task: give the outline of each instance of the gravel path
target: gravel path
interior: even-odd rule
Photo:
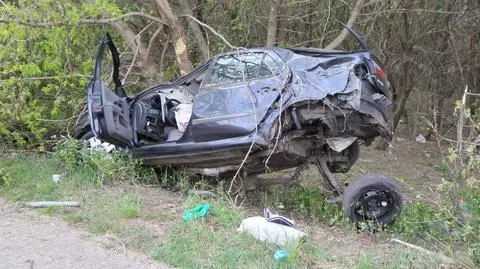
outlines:
[[[87,233],[78,228],[70,226],[58,219],[40,215],[32,210],[12,207],[0,198],[0,268],[62,268],[86,268],[90,269],[97,268],[169,268],[164,265],[150,260],[144,256],[123,248],[120,242],[113,238],[102,236],[95,236]],[[109,241],[118,244],[118,248],[108,250],[101,247],[102,242]]]

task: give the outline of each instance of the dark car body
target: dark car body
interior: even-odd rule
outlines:
[[[188,74],[171,83],[154,86],[132,97],[127,97],[119,78],[119,60],[118,53],[109,35],[105,35],[98,53],[93,79],[88,87],[89,127],[97,138],[128,150],[135,157],[152,166],[170,165],[215,170],[214,175],[226,175],[235,171],[241,166],[248,175],[294,167],[325,157],[331,172],[346,172],[358,158],[358,140],[369,142],[378,136],[391,139],[388,109],[391,103],[383,65],[367,47],[357,32],[350,29],[364,49],[354,52],[335,51],[311,48],[275,48],[239,49],[229,53],[217,55]],[[114,89],[110,89],[100,78],[103,55],[109,51],[112,55]],[[181,131],[175,117],[180,103],[191,109],[191,114],[185,129]]]

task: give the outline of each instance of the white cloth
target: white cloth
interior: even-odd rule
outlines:
[[[185,132],[187,126],[191,117],[192,112],[193,104],[183,104],[183,103],[176,106],[174,111],[175,115],[175,119],[177,124],[177,127],[180,132]]]

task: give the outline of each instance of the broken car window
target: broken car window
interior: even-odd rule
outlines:
[[[275,76],[283,67],[282,63],[276,61],[266,53],[244,53],[240,54],[232,54],[221,56],[214,62],[213,70],[210,77],[204,87],[211,87],[239,83],[252,80],[266,78]]]

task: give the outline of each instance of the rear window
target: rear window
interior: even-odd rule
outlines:
[[[210,87],[224,85],[234,84],[252,80],[272,77],[279,73],[283,68],[283,63],[280,59],[274,60],[272,57],[265,53],[242,53],[238,54],[231,54],[218,57],[214,64],[212,72],[209,77],[205,82],[204,87]]]

